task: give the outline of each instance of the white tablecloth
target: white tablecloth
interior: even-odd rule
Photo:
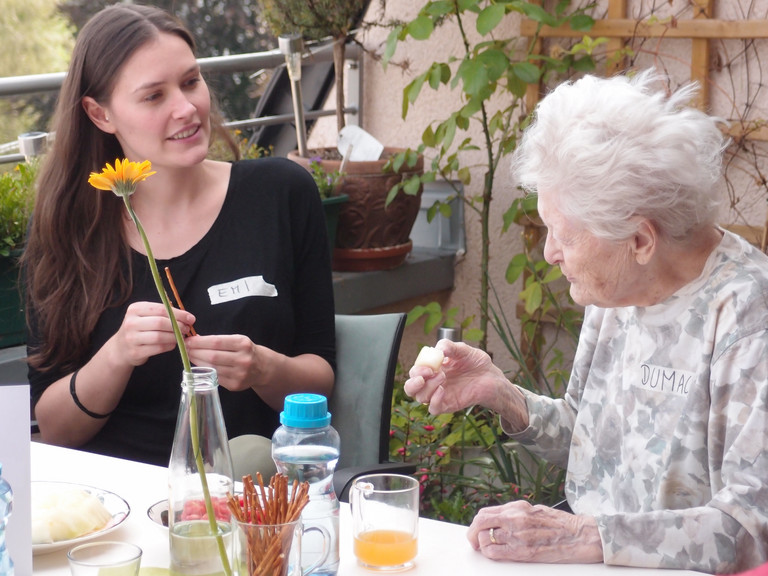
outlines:
[[[168,567],[168,538],[166,529],[156,524],[148,518],[147,511],[152,504],[167,497],[167,472],[164,468],[40,444],[32,443],[32,479],[40,481],[57,481],[84,484],[116,493],[126,500],[132,508],[129,517],[113,532],[100,538],[129,541],[139,545],[143,550],[142,567]],[[673,576],[693,575],[698,573],[683,571],[662,571],[593,565],[516,564],[489,560],[471,548],[465,536],[466,527],[421,518],[419,528],[419,552],[414,569],[404,573],[410,576],[502,576],[591,576],[603,574],[633,574],[637,576],[663,573]],[[377,573],[358,566],[352,553],[351,520],[348,505],[342,503],[340,552],[341,560],[339,576],[372,576]],[[34,575],[69,576],[65,550],[34,556]]]

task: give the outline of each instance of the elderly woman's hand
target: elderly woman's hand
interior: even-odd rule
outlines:
[[[503,397],[502,390],[513,388],[500,369],[495,366],[487,353],[464,343],[447,340],[440,340],[435,347],[444,353],[444,360],[439,370],[435,372],[428,366],[414,365],[409,372],[409,379],[405,382],[404,389],[408,395],[425,404],[429,404],[430,413],[435,414],[458,411],[472,405],[479,404],[498,411],[504,409],[498,400]]]
[[[485,556],[494,560],[505,560],[521,562],[559,563],[597,563],[603,561],[603,551],[596,521],[593,517],[572,514],[540,505],[533,506],[526,501],[514,501],[501,506],[483,508],[477,515],[470,526],[467,536],[472,546]]]

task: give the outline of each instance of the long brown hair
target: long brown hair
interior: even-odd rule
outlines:
[[[68,72],[60,92],[53,124],[54,139],[38,177],[38,193],[29,236],[23,259],[27,277],[27,302],[34,308],[40,343],[30,354],[29,364],[43,370],[58,366],[64,369],[74,369],[83,361],[91,333],[106,307],[126,301],[132,289],[130,274],[130,252],[122,226],[123,208],[121,200],[112,194],[98,192],[88,184],[88,176],[124,155],[117,138],[98,129],[87,116],[82,105],[83,98],[89,96],[101,104],[108,101],[121,68],[136,51],[161,33],[178,35],[195,51],[195,43],[191,34],[176,17],[156,7],[122,4],[106,7],[89,20],[79,33]],[[223,137],[219,115],[212,115],[213,132]]]

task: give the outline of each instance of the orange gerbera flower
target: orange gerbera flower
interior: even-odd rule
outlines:
[[[151,171],[151,163],[148,159],[142,162],[133,162],[126,159],[116,159],[114,168],[108,162],[101,173],[91,172],[88,182],[94,187],[101,190],[110,190],[117,195],[123,197],[132,195],[135,191],[137,184],[157,172]]]

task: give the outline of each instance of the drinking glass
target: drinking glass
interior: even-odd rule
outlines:
[[[137,576],[139,572],[142,550],[136,545],[124,542],[106,541],[99,541],[80,545],[71,549],[67,554],[72,576]]]
[[[299,518],[295,521],[282,524],[255,524],[237,521],[237,552],[239,576],[307,576],[324,563],[330,550],[330,537],[328,531],[322,526],[305,527]],[[311,565],[306,567],[301,565],[301,543],[303,534],[313,531],[320,532],[324,541],[320,558]]]
[[[353,519],[354,552],[359,564],[373,570],[386,571],[404,570],[413,566],[417,552],[419,498],[419,484],[413,477],[396,474],[370,474],[357,478],[350,489],[350,501]]]

